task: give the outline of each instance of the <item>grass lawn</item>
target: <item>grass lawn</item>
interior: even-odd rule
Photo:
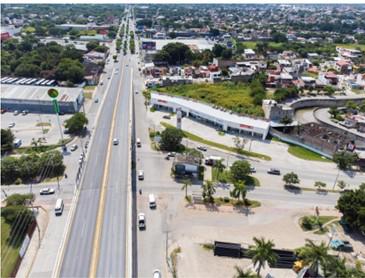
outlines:
[[[178,85],[160,88],[155,89],[159,92],[177,96],[186,97],[210,104],[217,105],[238,113],[242,114],[258,116],[264,116],[263,111],[260,105],[255,105],[253,102],[253,98],[250,96],[251,90],[249,86],[241,83],[235,84],[232,82],[221,82],[223,83],[211,84],[196,84]]]
[[[232,199],[234,198],[222,197],[215,197],[214,200],[214,204],[218,206],[223,205],[229,205],[239,207],[245,206],[244,205],[242,201],[243,200]],[[261,205],[261,203],[259,201],[247,199],[249,205],[248,206],[249,208],[253,208],[260,207]]]
[[[251,152],[244,150],[237,150],[237,148],[227,146],[222,144],[207,140],[189,132],[185,131],[183,131],[185,137],[193,141],[208,145],[214,147],[231,152],[239,154],[258,158],[266,160],[271,160],[271,157],[263,154],[252,152]],[[166,128],[169,127],[174,127],[168,123],[164,122],[160,122],[162,123],[160,124]]]
[[[224,180],[224,181],[232,183],[232,182],[229,169],[224,170],[223,172],[218,175],[218,171],[217,168],[213,167],[212,170],[212,181],[215,182],[219,179],[220,180]],[[251,176],[247,176],[244,182],[245,182],[245,185],[250,186],[259,186],[261,185],[259,180],[255,177]]]
[[[318,77],[318,74],[311,72],[306,72],[308,71],[305,72],[301,75],[309,77],[316,78]]]
[[[290,144],[288,150],[289,153],[294,156],[301,159],[308,160],[326,162],[331,162],[331,160],[324,157],[316,153],[306,149],[300,146],[298,146]]]
[[[259,42],[255,41],[245,41],[241,43],[247,48],[254,49],[252,50],[256,49],[257,43]],[[270,42],[268,43],[270,47],[279,47],[283,44],[281,43],[274,42]]]
[[[39,127],[40,125],[40,127],[45,126],[50,126],[52,125],[48,122],[40,122],[35,125]]]
[[[88,91],[92,91],[95,90],[96,86],[84,86],[83,89]]]
[[[365,51],[365,45],[361,44],[338,44],[335,46],[339,47],[351,49],[358,49],[358,48],[362,50],[360,51]]]
[[[8,240],[10,232],[10,225],[6,223],[3,217],[1,217],[1,277],[9,277],[14,268],[16,264],[19,252],[20,246],[9,246],[8,244]]]
[[[310,215],[312,216],[304,216],[299,219],[299,223],[301,227],[304,231],[308,231],[319,230],[314,233],[319,234],[323,234],[327,232],[328,230],[326,227],[322,228],[326,223],[332,220],[338,218],[335,216],[320,216],[317,218],[316,216]]]
[[[18,154],[29,154],[34,152],[38,153],[45,152],[61,147],[61,144],[53,144],[51,145],[44,145],[36,147],[36,148],[32,146],[22,147],[15,149],[14,152]],[[73,138],[67,138],[69,139],[64,139],[64,144],[67,144],[73,140]]]

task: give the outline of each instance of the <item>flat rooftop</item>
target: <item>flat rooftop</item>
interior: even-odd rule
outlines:
[[[154,41],[156,44],[156,50],[160,50],[166,45],[169,43],[175,43],[177,42],[182,43],[194,48],[196,47],[197,48],[201,51],[207,49],[212,50],[214,43],[211,42],[205,39],[144,39],[141,41]]]
[[[214,108],[211,106],[197,101],[185,99],[183,98],[170,96],[163,94],[151,93],[151,97],[162,101],[171,102],[176,104],[180,106],[183,106],[195,111],[205,114],[212,118],[220,119],[228,122],[232,122],[241,125],[245,125],[252,126],[263,129],[268,129],[270,125],[269,122],[262,119],[255,119],[250,117],[237,115],[238,114],[233,114]]]
[[[11,85],[1,84],[1,99],[3,100],[7,99],[8,100],[26,100],[35,101],[35,100],[42,101],[51,101],[51,99],[47,93],[49,89],[55,87],[36,86],[28,85],[30,86],[22,85]],[[76,100],[82,92],[82,88],[57,87],[59,94],[57,98],[59,102],[75,102]]]

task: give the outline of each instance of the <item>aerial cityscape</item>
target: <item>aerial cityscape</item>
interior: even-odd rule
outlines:
[[[1,4],[1,277],[76,277],[267,278],[317,278],[365,278],[365,4],[213,4],[152,4],[146,3]]]

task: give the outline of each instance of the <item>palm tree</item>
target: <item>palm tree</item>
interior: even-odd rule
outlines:
[[[219,161],[216,161],[214,166],[217,170],[217,180],[219,180],[219,176],[223,171],[225,169],[225,165],[223,164],[222,160],[217,160]]]
[[[251,271],[252,270],[246,270],[246,271],[241,268],[237,266],[235,266],[236,274],[235,273],[234,278],[259,278],[259,276]]]
[[[213,195],[215,194],[216,190],[212,182],[208,180],[207,179],[203,185],[203,190],[202,194],[204,199],[206,199],[207,198],[211,203],[213,200]]]
[[[248,255],[252,257],[252,261],[255,267],[256,267],[257,264],[257,274],[259,277],[261,269],[265,264],[267,262],[272,265],[276,263],[277,259],[278,258],[276,254],[273,250],[273,247],[276,245],[270,240],[267,241],[263,238],[258,238],[254,237],[253,239],[255,243],[255,245],[249,247],[248,254]]]
[[[306,243],[304,248],[300,251],[299,256],[304,259],[303,260],[305,263],[310,265],[310,269],[316,277],[318,274],[320,266],[322,266],[326,265],[329,259],[328,248],[328,246],[323,242],[322,242],[318,245],[315,244],[312,240],[308,239],[306,239]]]
[[[183,181],[183,185],[181,189],[181,190],[185,190],[185,198],[187,198],[187,193],[188,187],[192,185],[191,180],[189,179],[184,179]]]
[[[241,196],[243,202],[246,203],[245,201],[246,199],[247,189],[245,184],[244,181],[235,181],[233,185],[234,185],[234,189],[230,192],[231,196],[238,199],[239,200]]]

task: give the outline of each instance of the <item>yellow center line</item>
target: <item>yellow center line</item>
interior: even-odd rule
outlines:
[[[122,83],[123,71],[123,62],[122,67],[118,89],[117,98],[114,106],[111,126],[109,134],[107,154],[104,168],[102,184],[101,188],[97,218],[95,228],[94,234],[92,254],[90,268],[89,273],[89,277],[93,278],[96,277],[99,259],[100,253],[100,242],[102,226],[105,208],[106,193],[108,178],[108,173],[110,158],[112,142],[112,137],[114,129],[116,113],[120,95],[120,88]]]

